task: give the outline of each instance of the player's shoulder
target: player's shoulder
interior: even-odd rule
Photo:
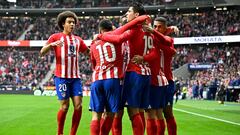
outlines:
[[[59,37],[63,35],[63,33],[62,33],[58,32],[60,33],[55,33],[50,36],[51,37]]]
[[[77,39],[81,41],[83,41],[83,40],[80,36],[74,35],[73,35],[75,39]]]

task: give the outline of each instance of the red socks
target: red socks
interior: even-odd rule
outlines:
[[[100,131],[100,135],[108,135],[111,129],[113,121],[113,118],[109,117],[105,117],[107,118],[103,119],[103,121],[101,121]]]
[[[133,135],[144,135],[144,126],[142,120],[142,119],[139,113],[135,114],[134,116],[132,116],[131,120],[133,132]]]
[[[122,135],[122,118],[118,117],[114,117],[112,127],[112,135]]]
[[[76,135],[77,130],[78,128],[82,113],[82,107],[78,110],[74,110],[72,118],[72,126],[71,130],[70,135]]]
[[[143,123],[144,129],[145,132],[146,123],[145,119],[144,112],[140,112],[140,115]]]
[[[91,135],[99,135],[100,131],[100,121],[96,120],[92,120],[90,126],[90,131]]]
[[[168,135],[177,135],[177,127],[176,122],[174,117],[170,117],[172,118],[166,119],[168,131]]]
[[[156,135],[157,131],[157,127],[156,120],[154,119],[147,119],[147,135]]]
[[[164,135],[165,129],[165,123],[164,119],[160,119],[162,120],[157,120],[156,124],[157,122],[157,135]]]
[[[66,117],[67,112],[66,112],[61,109],[58,111],[57,117],[58,127],[58,135],[64,134],[63,133],[64,125]]]

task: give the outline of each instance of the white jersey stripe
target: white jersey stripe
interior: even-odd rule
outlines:
[[[95,70],[92,74],[92,81],[93,83],[96,79],[95,80],[96,75],[96,71]]]
[[[103,80],[103,74],[102,76],[103,73],[101,69],[98,74],[98,80]]]
[[[118,68],[116,67],[114,67],[114,78],[118,78]]]
[[[109,67],[106,71],[106,77],[107,79],[111,78],[111,72],[109,71],[111,71]]]
[[[65,78],[65,57],[61,57],[61,77],[64,78]],[[63,46],[61,48],[61,56],[65,56],[65,46],[64,37],[60,37],[62,38],[60,39],[63,43]]]
[[[162,83],[161,76],[157,75],[158,83],[159,86],[162,86]]]
[[[144,75],[145,75],[145,71],[146,72],[142,65],[141,64],[139,65],[141,69],[141,74]]]
[[[68,61],[67,70],[67,78],[71,78],[71,66],[72,60],[71,62],[71,57],[67,56]],[[69,55],[70,49],[70,43],[71,45],[70,41],[70,37],[68,36],[66,36],[67,40],[67,42],[68,54],[66,55]]]
[[[72,60],[73,64],[73,78],[76,78],[76,73],[75,75],[76,71],[75,62],[76,58],[78,55],[76,49],[77,46],[75,40],[74,36],[72,36],[72,38],[73,44],[75,48],[76,55],[77,56],[73,57],[73,62]]]

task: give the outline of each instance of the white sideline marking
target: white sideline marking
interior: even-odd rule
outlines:
[[[173,109],[177,111],[183,112],[194,115],[207,118],[219,121],[231,124],[240,126],[240,123],[238,123],[230,121],[217,118],[205,115],[192,112],[187,111],[185,110],[174,108]]]

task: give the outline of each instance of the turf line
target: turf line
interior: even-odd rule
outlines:
[[[231,124],[240,126],[240,123],[238,123],[230,121],[217,118],[205,115],[201,114],[188,111],[180,109],[174,108],[173,109],[177,111],[186,113],[198,116],[211,119],[223,122]]]

